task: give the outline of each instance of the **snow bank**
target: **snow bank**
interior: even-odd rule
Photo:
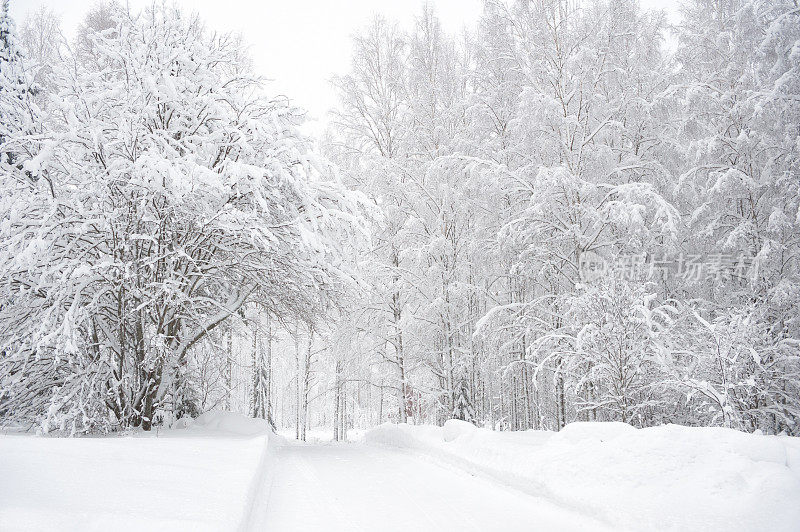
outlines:
[[[232,530],[246,527],[257,512],[264,484],[268,484],[272,448],[277,442],[264,422],[229,413],[213,413],[202,416],[183,429],[162,431],[125,437],[81,438],[52,438],[21,435],[0,435],[0,529],[9,530]]]
[[[266,420],[247,417],[243,415],[222,411],[217,412],[206,412],[188,424],[187,428],[196,431],[223,432],[232,435],[237,435],[247,437],[251,437],[261,435],[268,437],[273,434],[270,425]]]
[[[620,422],[575,422],[569,424],[560,431],[555,433],[549,434],[551,444],[572,444],[590,442],[598,443],[606,441],[611,441],[623,435],[629,435],[638,430],[630,425]]]
[[[617,528],[632,530],[748,530],[800,531],[800,439],[749,434],[723,428],[691,428],[672,425],[639,429],[620,423],[573,423],[558,433],[543,431],[495,432],[484,429],[468,429],[459,423],[445,428],[427,426],[383,425],[367,433],[365,442],[393,446],[419,451],[479,474],[487,475],[532,494],[547,497],[566,507],[597,517]]]
[[[315,427],[307,429],[305,442],[314,444],[333,442],[333,430],[328,427]],[[346,441],[354,442],[362,440],[366,430],[358,428],[348,428]],[[289,428],[279,429],[276,433],[285,440],[297,440],[295,428]]]
[[[470,434],[476,429],[475,425],[465,421],[454,419],[446,421],[443,427],[443,438],[445,442],[450,442],[465,434]]]

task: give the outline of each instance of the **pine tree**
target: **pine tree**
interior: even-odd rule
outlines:
[[[31,155],[29,143],[23,137],[33,132],[36,110],[32,98],[34,86],[24,66],[24,57],[19,47],[15,25],[9,14],[9,0],[2,0],[0,7],[0,168],[14,168],[21,171],[24,159]]]

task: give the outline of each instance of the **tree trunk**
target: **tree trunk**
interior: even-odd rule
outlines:
[[[310,375],[312,354],[313,338],[313,327],[309,327],[308,343],[305,355],[303,371],[302,404],[301,417],[300,439],[305,441],[306,439],[308,424],[308,397],[310,385]]]
[[[259,394],[261,391],[261,385],[260,381],[262,368],[258,346],[258,312],[254,310],[255,316],[253,319],[252,332],[252,387],[250,401],[251,416],[254,418],[259,418]]]
[[[266,347],[264,355],[265,361],[265,374],[264,407],[265,417],[275,429],[272,413],[272,329],[270,315],[266,312]]]
[[[232,407],[232,360],[233,356],[232,351],[233,325],[231,322],[228,329],[225,368],[225,411],[231,411]]]
[[[153,417],[153,402],[155,390],[150,390],[151,384],[148,380],[148,389],[145,395],[144,405],[142,417],[142,429],[145,431],[150,431],[152,427]]]
[[[340,405],[341,403],[340,398],[341,390],[341,386],[338,374],[339,364],[337,361],[337,374],[335,386],[334,405],[333,428],[333,441],[340,441]]]
[[[301,405],[301,370],[300,365],[301,357],[299,349],[299,328],[296,324],[294,335],[295,359],[295,368],[296,372],[295,379],[295,438],[299,440],[300,436],[301,415],[300,411]]]

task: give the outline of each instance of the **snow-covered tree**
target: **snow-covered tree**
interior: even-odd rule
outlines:
[[[694,234],[687,244],[689,252],[734,256],[738,275],[716,275],[685,285],[686,292],[705,301],[698,327],[704,348],[698,351],[698,374],[687,378],[704,384],[699,388],[720,399],[714,409],[720,415],[709,421],[753,429],[797,431],[798,418],[787,405],[798,400],[795,378],[799,367],[791,347],[800,341],[796,329],[800,242],[797,237],[800,230],[800,157],[797,146],[797,124],[800,119],[798,51],[800,44],[800,13],[792,1],[767,2],[752,0],[709,2],[700,0],[686,4],[679,32],[678,58],[683,76],[678,95],[683,113],[680,122],[684,167],[675,189],[690,215],[686,218]]]
[[[519,2],[487,2],[476,33],[466,35],[463,48],[442,31],[431,8],[426,6],[409,34],[383,22],[357,39],[354,72],[337,83],[344,103],[337,117],[336,153],[345,154],[356,186],[372,198],[383,215],[372,234],[393,252],[366,271],[372,285],[401,311],[377,313],[362,326],[393,341],[401,336],[406,380],[434,400],[436,421],[473,410],[477,420],[506,428],[559,427],[574,419],[618,419],[641,425],[663,422],[722,423],[721,418],[699,415],[703,408],[689,382],[717,382],[713,336],[731,323],[748,323],[764,367],[760,386],[738,393],[742,397],[762,396],[761,411],[776,409],[771,425],[755,414],[735,426],[773,431],[796,430],[788,404],[794,391],[795,362],[787,346],[794,345],[797,243],[797,8],[790,2],[690,2],[678,31],[675,60],[664,50],[665,17],[629,0]],[[744,376],[755,372],[737,356],[725,359]]]
[[[347,231],[340,222],[352,223],[357,214],[352,199],[313,157],[308,144],[294,129],[295,111],[283,101],[267,99],[238,38],[207,32],[199,20],[171,8],[154,7],[139,15],[111,5],[112,27],[85,34],[91,52],[68,64],[56,75],[60,93],[50,106],[38,153],[18,171],[3,172],[0,329],[3,353],[0,377],[8,408],[16,419],[36,419],[44,426],[78,431],[108,426],[110,412],[119,425],[151,427],[155,413],[180,380],[191,349],[250,301],[258,301],[276,315],[299,315],[310,320],[331,303],[346,281],[335,250],[346,243]]]
[[[9,0],[3,0],[0,6],[0,169],[17,167],[32,154],[29,137],[35,133],[38,120],[38,108],[33,98],[37,90],[29,66],[19,42],[14,21],[9,17]]]
[[[75,431],[149,425],[221,406],[268,419],[304,438],[320,424],[344,440],[349,428],[388,421],[441,423],[453,417],[501,429],[558,429],[575,420],[619,420],[642,427],[668,422],[798,434],[800,394],[800,143],[800,13],[794,0],[688,0],[676,27],[635,0],[488,0],[476,28],[451,36],[427,3],[408,27],[377,17],[355,37],[351,70],[332,82],[341,99],[323,143],[328,165],[295,130],[300,115],[283,100],[267,99],[239,38],[207,32],[199,21],[162,5],[137,16],[113,1],[91,9],[69,47],[57,36],[57,18],[43,9],[27,20],[18,40],[3,3],[0,50],[0,383],[2,416]]]

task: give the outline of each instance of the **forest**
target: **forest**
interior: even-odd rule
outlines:
[[[411,29],[379,16],[353,37],[350,71],[331,80],[339,99],[319,134],[303,129],[304,113],[287,97],[271,94],[269,81],[254,69],[247,44],[239,35],[215,32],[212,22],[164,2],[139,11],[112,0],[88,9],[75,35],[64,37],[58,16],[44,7],[15,22],[4,0],[0,12],[0,424],[45,433],[76,435],[157,429],[212,410],[230,410],[263,419],[303,440],[316,429],[346,440],[348,431],[390,423],[441,425],[454,418],[497,431],[558,430],[575,421],[620,421],[640,428],[671,424],[800,436],[800,8],[796,0],[686,0],[677,23],[633,0],[486,0],[478,23],[459,32],[445,32],[433,4],[423,4]]]

